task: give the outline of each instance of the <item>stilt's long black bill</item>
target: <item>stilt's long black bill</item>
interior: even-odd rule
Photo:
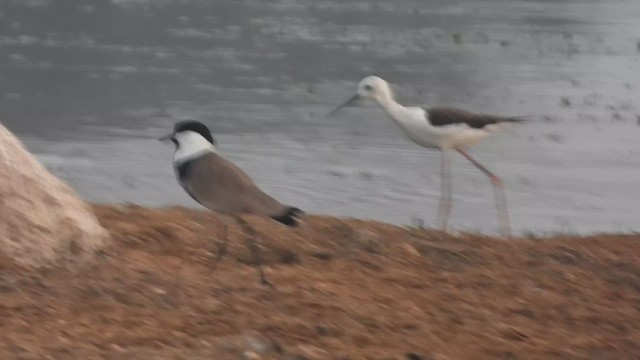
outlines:
[[[325,117],[331,116],[332,115],[344,107],[351,105],[356,102],[360,99],[360,95],[356,94],[350,98],[345,102],[337,107],[333,110],[326,114]]]
[[[164,142],[172,139],[174,135],[173,133],[166,135],[158,139],[159,141]]]

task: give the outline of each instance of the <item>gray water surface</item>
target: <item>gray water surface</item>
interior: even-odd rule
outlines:
[[[132,202],[144,205],[194,204],[177,185],[170,164],[173,147],[156,142],[178,119],[195,118],[206,122],[214,131],[221,152],[244,168],[267,192],[308,212],[367,218],[409,225],[414,217],[433,225],[439,192],[439,154],[413,145],[374,104],[348,109],[329,119],[321,116],[352,94],[359,79],[374,73],[393,83],[399,102],[412,105],[452,105],[475,111],[530,116],[533,120],[494,137],[471,150],[478,159],[505,179],[513,224],[517,231],[560,232],[639,231],[640,200],[640,2],[634,0],[530,1],[513,0],[295,1],[198,1],[122,0],[98,1],[0,0],[0,121],[19,135],[47,167],[70,183],[87,200],[99,202]],[[463,159],[455,157],[453,227],[494,233],[497,229],[492,191],[486,178]]]

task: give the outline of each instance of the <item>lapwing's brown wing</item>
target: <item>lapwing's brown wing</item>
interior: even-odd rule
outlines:
[[[526,120],[521,117],[509,117],[475,113],[452,107],[434,107],[425,109],[427,113],[429,122],[434,126],[443,126],[455,124],[466,124],[470,127],[475,128],[483,128],[488,125],[509,122],[518,122]]]
[[[287,207],[259,189],[250,177],[240,168],[216,153],[209,153],[191,161],[187,170],[186,180],[183,184],[189,194],[206,207],[212,210],[224,213],[248,213],[267,216],[278,216],[286,212]]]

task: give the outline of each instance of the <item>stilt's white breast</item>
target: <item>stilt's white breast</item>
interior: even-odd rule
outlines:
[[[432,148],[440,148],[440,138],[433,128],[427,120],[425,111],[421,108],[413,107],[411,108],[405,108],[405,111],[400,114],[401,119],[397,120],[397,122],[406,135],[412,140],[423,147]]]
[[[462,123],[439,126],[433,126],[429,121],[427,112],[424,109],[416,107],[402,107],[394,111],[389,113],[407,136],[417,144],[427,148],[438,149],[450,149],[473,145],[491,133],[485,129],[478,129],[470,127],[466,124]]]

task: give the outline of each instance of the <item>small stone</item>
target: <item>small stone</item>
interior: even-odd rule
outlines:
[[[326,327],[320,326],[316,326],[315,329],[316,333],[321,336],[328,336],[330,332]]]
[[[260,354],[264,354],[271,351],[271,347],[269,341],[265,337],[254,331],[244,333],[242,337],[244,341],[244,345],[247,350]]]
[[[265,354],[273,351],[272,344],[262,335],[255,331],[248,331],[241,334],[228,336],[217,338],[213,344],[213,346],[225,352],[240,354],[247,352],[259,354]]]
[[[213,345],[208,341],[203,339],[201,341],[200,339],[200,343],[204,346],[209,348]]]
[[[425,355],[421,355],[411,352],[409,352],[405,354],[407,360],[435,360],[435,358],[434,356],[429,354]]]
[[[296,347],[296,353],[304,357],[305,358],[310,360],[325,359],[329,358],[329,354],[326,350],[310,345],[302,344],[297,346]]]
[[[320,260],[327,261],[331,260],[333,257],[333,255],[329,252],[325,250],[320,250],[315,252],[314,251],[313,256],[316,258]]]
[[[258,354],[254,352],[250,351],[247,351],[243,352],[243,359],[248,360],[260,360],[261,358],[262,357]]]
[[[198,304],[198,309],[203,311],[204,312],[212,312],[217,310],[222,306],[222,302],[213,298],[206,298],[201,300]]]
[[[383,244],[384,240],[381,236],[373,231],[366,229],[357,229],[355,239],[359,244],[362,249],[368,252],[374,253],[378,253]]]
[[[414,257],[421,257],[421,255],[419,251],[412,245],[407,243],[403,243],[402,246],[406,253],[411,256]]]
[[[311,360],[302,355],[296,354],[289,354],[291,355],[287,355],[281,360]]]
[[[280,251],[279,255],[280,261],[282,264],[291,265],[300,263],[300,259],[298,255],[294,252],[290,250],[286,249],[281,251]]]
[[[152,291],[157,294],[162,295],[166,295],[167,293],[167,291],[163,289],[155,287],[151,289],[153,290]]]
[[[108,347],[113,351],[118,353],[122,353],[126,350],[120,346],[116,344],[112,344]]]

